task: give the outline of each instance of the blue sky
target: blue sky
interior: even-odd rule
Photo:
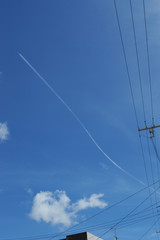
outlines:
[[[0,56],[0,157],[1,161],[0,176],[0,239],[57,233],[86,219],[94,214],[144,187],[110,162],[94,144],[79,123],[62,103],[44,84],[40,79],[23,60],[18,53],[22,54],[38,72],[69,106],[93,137],[105,153],[120,166],[136,178],[146,183],[146,179],[136,124],[118,29],[114,7],[113,0],[84,0],[52,1],[48,0],[20,1],[2,0],[0,11],[0,27],[1,33]],[[160,4],[157,0],[151,2],[146,1],[146,8],[150,55],[155,123],[159,123],[159,62],[160,58],[159,41],[159,19]],[[140,127],[144,125],[133,35],[129,4],[129,0],[117,0],[117,4],[133,88]],[[151,124],[151,113],[148,76],[142,1],[134,0],[133,5],[145,103],[148,126]],[[80,227],[75,227],[74,232],[84,231],[88,230],[90,226],[122,217],[134,208],[138,203],[146,198],[149,193],[145,191],[133,198],[87,222]],[[140,224],[117,230],[118,237],[125,239],[131,238],[138,239],[153,223],[153,218]],[[150,183],[153,183],[146,144],[146,138],[142,138],[145,152],[147,168]],[[154,179],[157,180],[157,163],[152,145],[150,145],[154,175]],[[106,230],[94,228],[90,232],[99,236]],[[146,238],[155,237],[155,233],[158,229],[153,228],[148,234]],[[112,230],[109,235],[105,235],[104,239],[113,238],[114,234]],[[142,209],[150,205],[149,201],[140,207]],[[159,142],[157,129],[157,144]]]

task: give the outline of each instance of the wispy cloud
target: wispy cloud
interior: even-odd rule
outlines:
[[[109,168],[107,164],[102,162],[99,163],[102,168],[106,170],[110,169]]]
[[[56,96],[59,100],[67,109],[72,115],[77,122],[79,123],[82,128],[86,133],[90,139],[99,151],[104,155],[106,159],[110,161],[113,165],[124,173],[128,176],[136,181],[142,185],[146,185],[145,186],[147,185],[144,183],[136,177],[129,172],[123,168],[109,157],[107,153],[103,150],[92,135],[79,118],[66,102],[63,99],[55,90],[47,81],[47,80],[40,75],[40,74],[32,65],[20,52],[19,55],[22,59],[30,68],[39,78],[52,93],[52,94]]]
[[[113,192],[116,193],[120,194],[121,193],[134,193],[132,192],[137,191],[137,189],[135,185],[124,178],[118,177],[115,179],[114,186],[112,189]]]
[[[53,192],[46,191],[42,191],[39,193],[34,197],[32,209],[30,215],[29,213],[30,218],[37,221],[41,221],[41,220],[47,223],[51,223],[53,225],[61,224],[68,227],[69,226],[74,223],[78,212],[85,209],[98,207],[99,208],[103,208],[107,206],[107,203],[101,199],[103,196],[103,194],[93,194],[88,198],[83,198],[72,204],[70,199],[67,195],[65,191],[56,190],[53,194]]]
[[[33,192],[31,188],[29,188],[28,187],[27,192],[29,195],[33,195]]]
[[[7,124],[8,123],[0,123],[0,142],[3,142],[8,139],[9,135],[9,130]]]

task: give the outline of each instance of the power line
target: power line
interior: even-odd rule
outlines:
[[[122,34],[118,12],[117,5],[116,6],[116,1],[114,0],[114,4],[117,20],[119,31],[122,47],[125,63],[128,77],[130,88],[130,90],[132,98],[135,115],[137,123],[137,126],[139,130],[138,123],[138,119],[135,104],[134,98],[131,81],[128,64],[125,49]],[[131,0],[130,1],[130,6],[131,14],[132,24],[134,36],[134,40],[136,52],[136,56],[138,69],[139,79],[141,92],[142,102],[144,118],[144,122],[146,123],[146,117],[145,113],[144,102],[142,86],[141,76],[139,60],[138,50],[137,45],[136,34],[134,20],[132,4]],[[146,160],[145,159],[143,147],[141,139],[140,132],[139,133],[140,145],[141,147],[142,155],[144,166],[147,182],[148,186],[149,185],[149,181],[146,164]],[[150,188],[149,190],[149,196],[150,194]],[[151,206],[152,204],[152,198],[151,201]],[[154,211],[153,214],[154,216]]]
[[[153,138],[151,138],[151,139],[153,146],[154,149],[158,160],[160,163],[160,159],[156,145],[153,140]]]
[[[146,201],[159,189],[159,185],[158,187],[155,191],[154,189],[154,192],[153,192],[139,204],[125,216],[117,223],[116,224],[114,227],[117,227],[124,219],[128,218],[129,214],[130,216],[131,214],[132,213],[137,209]]]
[[[156,156],[156,161],[157,175],[159,179],[160,177],[160,171],[159,166],[160,160],[157,148],[156,143],[156,134],[155,136],[155,142],[154,144],[154,140],[152,137],[151,139],[153,146]],[[160,183],[159,181],[159,185],[160,187]]]
[[[149,219],[153,217],[152,213],[146,213],[148,214],[144,214],[140,216],[136,216],[136,214],[134,214],[129,217],[127,218],[129,219],[124,220],[122,224],[121,223],[120,227],[122,226],[126,227],[125,226],[129,224],[131,225],[139,222],[145,220]],[[99,224],[88,226],[87,225],[86,229],[95,229],[110,227],[114,225],[117,221],[121,220],[121,218],[120,218],[118,219],[117,219],[109,221]],[[79,228],[77,229],[76,228],[76,232],[78,230],[79,231],[83,229],[84,228]],[[154,216],[157,216],[159,215],[159,213],[156,215]],[[138,213],[137,215],[139,215]]]
[[[152,118],[152,122],[154,125],[154,117],[153,108],[153,104],[152,89],[151,76],[150,61],[149,51],[148,38],[147,26],[146,17],[146,13],[145,0],[143,0],[143,10],[144,16],[145,32],[146,45],[147,51],[147,56],[148,70],[149,80],[150,88],[151,104]]]
[[[124,224],[128,224],[128,223],[132,224],[130,223],[143,219],[141,220],[145,219],[144,220],[154,216],[152,214],[153,213],[149,213],[145,214],[142,213],[145,213],[152,210],[151,207],[155,206],[156,204],[154,203],[153,205],[146,208],[136,213],[129,216],[128,219],[123,221]],[[93,228],[96,229],[94,228],[104,227],[112,225],[118,221],[122,219],[120,218],[118,219],[117,219],[109,221],[103,223],[90,226],[87,227],[87,229]],[[82,228],[78,228],[79,231]],[[159,213],[156,215],[155,216],[157,216],[159,215]],[[144,215],[140,215],[142,214],[143,214]]]
[[[129,83],[131,95],[133,105],[135,117],[136,118],[137,128],[139,127],[138,120],[138,119],[135,103],[134,96],[132,86],[130,75],[129,70],[127,59],[124,45],[122,34],[121,25],[120,27],[120,22],[119,18],[118,11],[116,3],[116,1],[114,0],[114,4],[116,15],[118,26],[120,36],[121,42],[123,53],[124,58],[125,62],[126,69],[127,71],[127,75]]]
[[[149,186],[149,177],[148,176],[146,162],[144,152],[143,146],[140,133],[139,134],[140,145],[142,156],[143,161],[145,172],[146,178],[148,186]]]
[[[146,138],[148,150],[150,164],[151,172],[152,180],[154,183],[154,178],[153,169],[152,160],[150,148],[148,136],[147,130],[146,133],[147,138]],[[157,199],[156,192],[155,193],[155,201],[157,204]],[[154,218],[154,222],[156,222],[155,217]],[[159,240],[159,235],[157,237]],[[157,211],[158,214],[158,209],[156,209]],[[152,203],[152,199],[151,197],[151,201]],[[154,211],[153,209],[153,213],[154,215]]]
[[[143,222],[147,220],[151,220],[149,219],[153,218],[153,214],[152,217],[150,214],[150,216],[142,218],[141,219],[130,222],[127,224],[126,222],[123,226],[123,224],[118,227],[117,229],[127,228],[127,227],[137,224],[141,222]],[[160,214],[156,214],[155,216],[154,214],[154,217],[158,217],[159,215]],[[154,224],[157,224],[158,221],[155,221]]]
[[[148,187],[149,185],[149,179],[147,171],[146,160],[144,155],[144,151],[141,138],[140,131],[139,133],[140,145],[141,149],[143,162],[144,164],[145,173],[147,181]],[[152,206],[153,220],[154,224],[156,221],[154,216],[154,214],[155,216],[154,211]],[[148,188],[149,195],[150,197],[151,190],[152,189]],[[152,198],[150,198],[150,199],[151,207],[153,203],[152,202]],[[149,145],[148,141],[148,137],[146,134],[147,140],[147,142]],[[156,237],[159,239],[159,236]],[[150,149],[149,152],[150,154]],[[150,159],[151,161],[151,156]],[[149,146],[148,147],[149,149]],[[152,166],[152,163],[151,164]],[[156,224],[155,225],[156,227]],[[157,232],[157,229],[156,230]]]
[[[128,65],[125,49],[122,35],[122,31],[121,29],[119,17],[118,12],[116,1],[117,0],[114,0],[114,6],[116,14],[116,15],[118,26],[121,42],[124,58],[127,72],[128,79],[129,81],[130,89],[133,105],[135,116],[137,124],[137,127],[139,130],[138,121],[137,113],[136,109],[134,97],[132,87],[130,75]],[[145,159],[144,154],[141,138],[140,134],[139,132],[140,143],[142,154],[142,156],[144,164],[145,171],[146,175],[147,183],[149,186],[149,181],[147,171]],[[138,54],[137,55],[138,57]]]
[[[124,221],[120,224],[119,223],[119,227],[116,228],[118,229],[123,228],[131,225],[139,223],[139,222],[147,220],[153,218],[153,216],[150,212],[150,214],[148,214],[138,217],[132,219],[128,219]],[[113,223],[103,224],[99,226],[92,226],[94,227],[91,227],[95,229],[96,227],[99,228],[101,227],[102,228],[110,227],[113,226],[114,222]],[[155,217],[160,215],[158,214],[154,215]],[[89,227],[88,229],[90,229]]]
[[[132,24],[134,36],[134,40],[136,53],[137,65],[138,69],[138,73],[140,85],[141,94],[142,102],[143,109],[144,121],[146,124],[146,116],[145,112],[144,99],[143,94],[142,81],[140,67],[139,57],[137,44],[136,33],[134,20],[133,9],[132,5],[132,1],[130,0],[130,6],[131,14]]]
[[[146,126],[146,117],[145,112],[144,101],[142,85],[141,73],[140,68],[139,57],[137,44],[136,33],[134,19],[132,3],[132,0],[130,0],[130,7],[131,13],[132,25],[133,29],[134,39],[136,54],[137,63],[138,73],[140,85],[141,94],[143,110],[144,120]],[[154,179],[153,168],[151,154],[150,150],[148,136],[146,131],[147,143],[148,151],[150,163],[151,173],[153,183],[154,181]],[[146,163],[145,164],[144,162],[145,167],[146,177],[147,177],[147,181],[149,181],[147,174]],[[150,90],[151,94],[152,94],[151,87],[151,77],[150,79]],[[155,200],[157,204],[157,197],[155,192]],[[148,49],[148,36],[147,39],[147,51]],[[145,22],[145,29],[147,29],[146,26],[146,21]],[[154,215],[154,211],[152,206],[153,215]],[[147,53],[149,57],[149,50]],[[152,95],[151,96],[151,103],[152,101]],[[151,199],[151,205],[152,203],[152,197]],[[146,37],[147,35],[147,30],[146,32]],[[155,221],[155,216],[154,218],[154,223]],[[146,19],[146,17],[145,16],[145,21]],[[142,143],[141,146],[142,148]],[[150,194],[150,189],[149,192]],[[143,161],[145,162],[145,160]],[[148,59],[149,61],[149,58]],[[144,156],[143,157],[144,159]]]

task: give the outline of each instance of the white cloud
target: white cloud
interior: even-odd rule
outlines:
[[[8,139],[9,134],[9,130],[7,126],[7,123],[0,123],[0,141],[2,142]]]
[[[99,199],[104,196],[102,195],[104,194],[93,194],[88,198],[84,198],[79,200],[75,203],[71,204],[71,200],[70,199],[65,192],[66,191],[60,191],[58,190],[53,193],[48,191],[42,191],[39,193],[34,197],[32,209],[30,215],[29,213],[30,218],[31,218],[37,221],[41,221],[41,220],[47,223],[51,223],[53,225],[61,224],[67,227],[74,223],[77,216],[76,213],[82,210],[89,208],[94,208],[96,207],[103,208],[107,206],[107,203]]]
[[[91,198],[86,199],[88,198],[84,198],[79,200],[74,204],[73,203],[73,208],[75,212],[89,208],[95,208],[93,207],[103,208],[107,206],[106,202],[105,202],[99,199],[101,198],[105,195],[103,194],[93,194],[89,197]]]
[[[70,213],[67,211],[69,207],[70,201],[70,200],[66,195],[64,191],[58,191],[58,190],[54,193],[50,192],[46,191],[47,192],[42,192],[42,191],[36,195],[34,199],[33,204],[32,210],[30,214],[30,217],[35,220],[38,221],[42,220],[48,223],[50,222],[53,225],[58,224],[62,224],[66,226],[69,226],[71,223],[71,213]]]

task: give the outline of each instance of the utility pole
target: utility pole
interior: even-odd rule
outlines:
[[[116,240],[118,240],[118,238],[116,234],[116,229],[115,231],[115,236],[114,236]]]
[[[154,124],[150,127],[147,126],[147,123],[145,128],[139,128],[138,126],[138,131],[141,132],[139,131],[144,131],[149,130],[150,135],[150,139],[151,138],[155,137],[154,132],[154,131],[155,128],[159,128],[160,126],[160,125],[156,125]]]

